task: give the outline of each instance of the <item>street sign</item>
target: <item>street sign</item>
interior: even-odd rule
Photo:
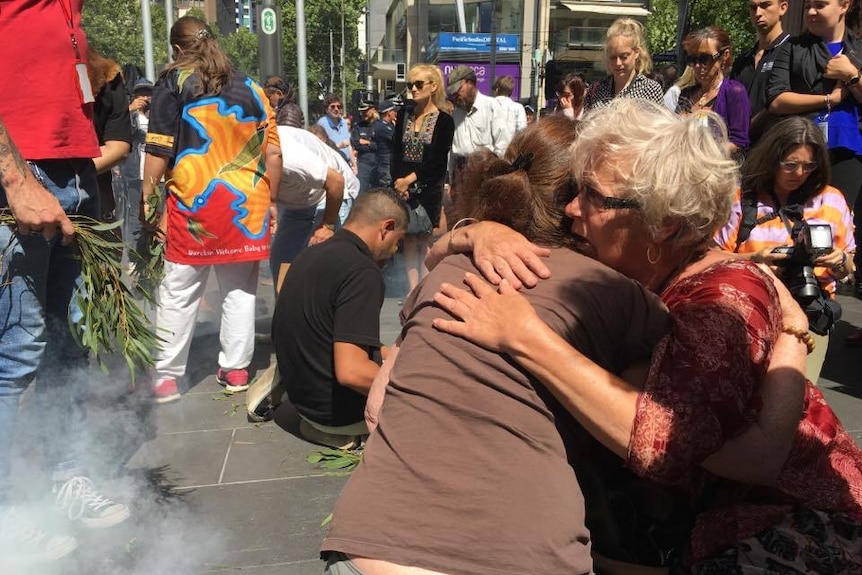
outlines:
[[[275,10],[271,8],[264,8],[260,14],[260,28],[263,33],[269,35],[275,34],[277,30],[277,19]]]

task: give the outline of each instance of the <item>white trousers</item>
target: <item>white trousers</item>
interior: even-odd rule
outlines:
[[[259,261],[230,264],[195,266],[165,261],[164,269],[165,273],[158,290],[158,306],[156,312],[157,334],[164,339],[155,357],[155,374],[158,379],[182,377],[186,371],[190,346],[201,301],[205,293],[206,285],[211,267],[215,272],[222,299],[220,338],[219,366],[223,369],[245,369],[250,364],[254,350],[255,326],[255,305],[259,266]]]

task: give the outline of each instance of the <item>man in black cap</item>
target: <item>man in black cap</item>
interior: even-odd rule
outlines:
[[[391,160],[394,147],[394,143],[393,139],[395,131],[395,124],[397,119],[398,107],[392,100],[385,100],[381,103],[379,111],[380,118],[375,125],[375,136],[377,144],[377,185],[383,187],[392,187],[392,180],[390,171],[391,165]]]
[[[470,154],[484,148],[490,150],[502,158],[514,134],[514,126],[509,126],[507,114],[498,101],[479,92],[477,85],[477,79],[474,69],[461,64],[449,73],[447,81],[446,95],[454,104],[453,117],[455,128],[451,151],[450,174]]]
[[[357,109],[362,116],[361,120],[355,124],[351,136],[351,145],[356,152],[357,174],[360,184],[360,194],[371,188],[377,180],[378,152],[377,142],[375,138],[375,125],[379,117],[376,106],[373,102],[361,101]]]

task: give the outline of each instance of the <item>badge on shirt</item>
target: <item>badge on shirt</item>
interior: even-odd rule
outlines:
[[[86,64],[79,62],[75,66],[83,103],[91,103],[95,101],[95,99],[87,72]]]

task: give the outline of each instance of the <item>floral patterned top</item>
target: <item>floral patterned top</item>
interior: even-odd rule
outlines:
[[[751,486],[716,477],[698,466],[729,439],[742,433],[755,419],[762,403],[758,388],[769,363],[775,340],[783,324],[777,296],[769,278],[750,261],[728,260],[713,265],[698,274],[680,279],[666,288],[661,297],[671,311],[672,331],[655,349],[648,379],[640,396],[630,444],[627,465],[639,475],[660,483],[682,486],[690,492],[695,508],[700,510],[692,536],[692,552],[695,560],[712,556],[720,550],[771,527],[796,508],[805,507],[829,513],[841,512],[862,520],[862,453],[816,387],[807,382],[803,415],[790,453],[774,487]]]

